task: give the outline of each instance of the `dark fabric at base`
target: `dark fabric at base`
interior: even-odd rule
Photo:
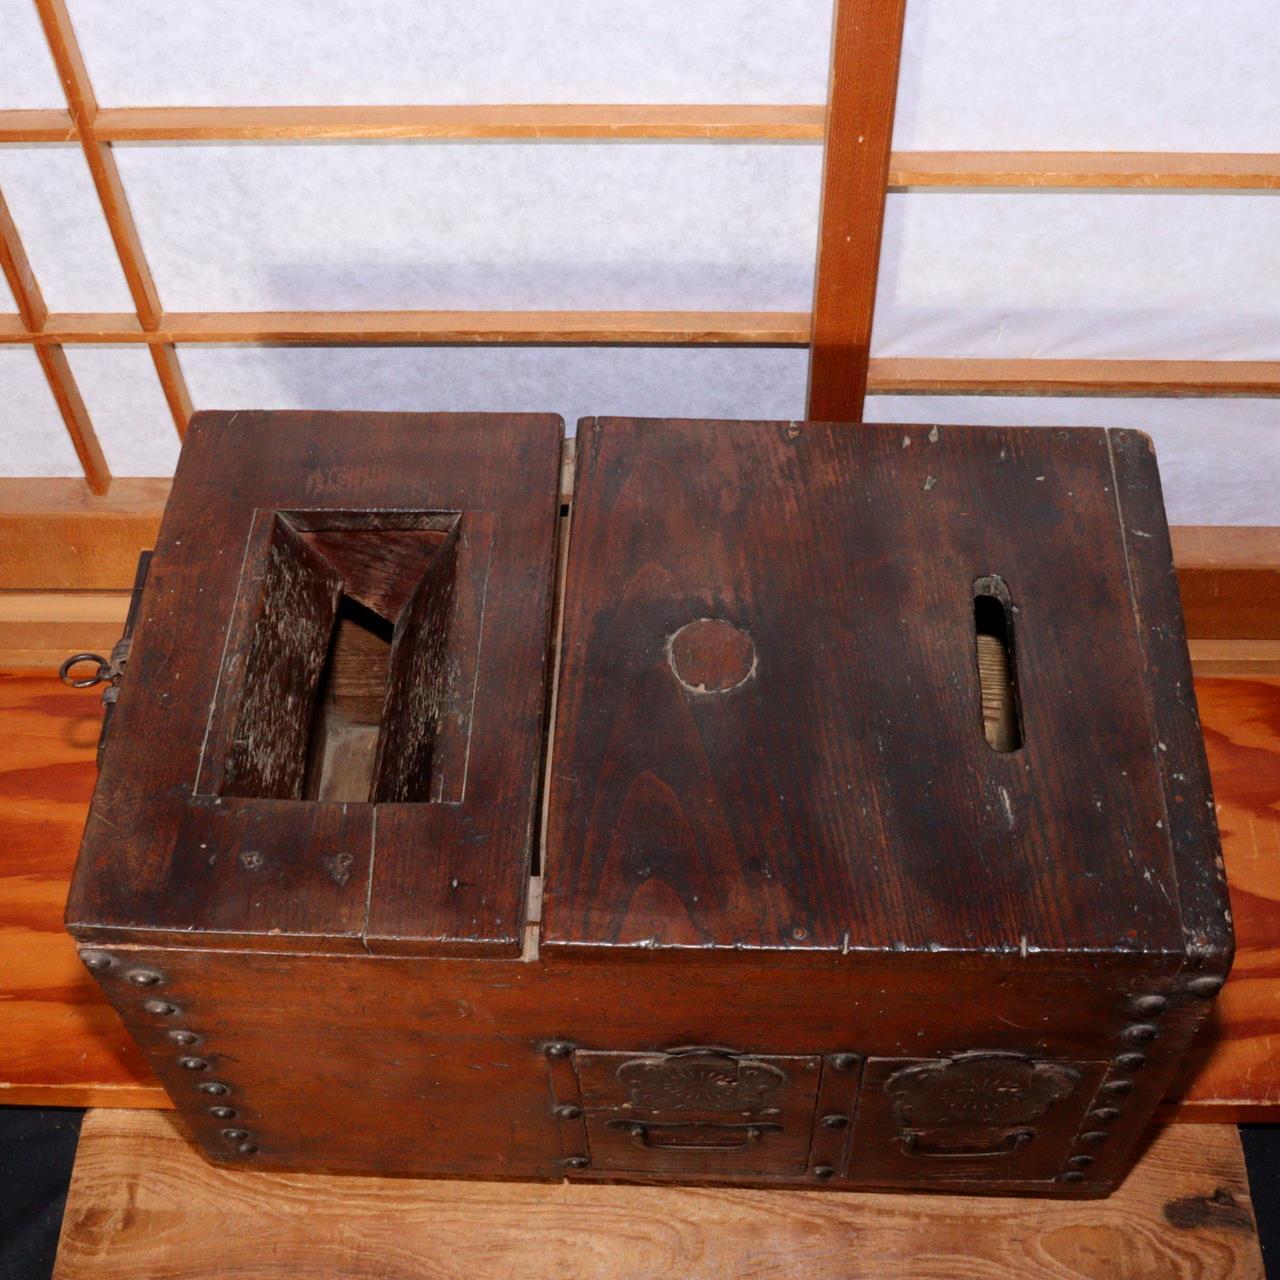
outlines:
[[[79,1110],[0,1107],[0,1280],[47,1280],[51,1277],[83,1112]]]

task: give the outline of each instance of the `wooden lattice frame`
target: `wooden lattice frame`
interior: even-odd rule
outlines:
[[[1280,361],[1018,360],[933,358],[867,360],[885,189],[946,188],[1280,190],[1280,154],[941,152],[889,153],[905,0],[835,0],[832,74],[827,105],[542,105],[133,108],[99,109],[64,0],[34,0],[66,95],[66,110],[0,110],[0,142],[81,146],[135,306],[132,313],[49,313],[9,213],[0,194],[0,263],[17,303],[17,316],[0,316],[0,342],[34,347],[93,495],[106,493],[112,477],[65,355],[64,346],[80,343],[140,343],[148,348],[179,435],[193,410],[175,345],[221,343],[344,345],[487,343],[812,346],[809,416],[859,420],[865,393],[1280,396]],[[149,268],[112,151],[114,142],[246,140],[644,140],[828,142],[814,310],[810,312],[584,311],[485,311],[165,312]]]

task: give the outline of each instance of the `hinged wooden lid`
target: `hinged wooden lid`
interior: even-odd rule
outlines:
[[[955,951],[1014,955],[1221,952],[1231,947],[1212,808],[1154,456],[1140,432],[614,420],[581,424],[545,871],[543,949],[548,953],[690,949],[704,955],[762,949],[793,955]]]
[[[198,414],[191,424],[163,522],[70,898],[67,924],[81,938],[232,947],[513,954],[522,947],[540,765],[563,423],[554,416],[240,412]]]

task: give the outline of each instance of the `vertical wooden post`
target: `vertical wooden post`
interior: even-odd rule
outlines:
[[[861,421],[863,413],[906,0],[836,0],[827,116],[823,186],[811,342],[807,416],[814,420]]]

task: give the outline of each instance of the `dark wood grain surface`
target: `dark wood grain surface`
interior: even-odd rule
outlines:
[[[193,420],[159,538],[125,689],[120,699],[68,909],[69,925],[83,937],[190,939],[193,931],[208,931],[211,945],[334,946],[501,954],[519,951],[534,835],[555,544],[562,422],[550,416],[293,413],[213,413]],[[220,740],[219,681],[232,686],[253,646],[234,628],[254,613],[254,512],[313,513],[301,523],[311,532],[346,528],[365,512],[462,513],[460,528],[483,531],[483,547],[468,587],[472,645],[466,734],[465,787],[450,803],[394,804],[370,805],[314,804],[305,822],[296,823],[298,768],[280,796],[223,795],[216,775],[191,798],[203,753],[216,755]],[[280,738],[283,717],[308,715],[309,688],[270,684],[249,668],[250,689],[227,714],[228,727],[249,698],[275,687],[248,741]],[[300,644],[300,613],[283,599],[262,615],[278,658]],[[355,589],[376,604],[395,584],[363,583]],[[274,671],[300,669],[300,660],[266,664]],[[329,565],[314,543],[306,555]]]
[[[1117,472],[1107,432],[609,420],[582,424],[547,847],[544,946],[551,950],[615,948],[856,952],[861,949],[996,951],[1013,956],[1057,952],[1180,952],[1184,939],[1153,702],[1190,696],[1181,669],[1151,665],[1130,576],[1159,580],[1154,622],[1167,623],[1172,578],[1153,462],[1145,454]],[[974,582],[996,574],[1009,586],[1025,742],[1015,753],[994,752],[984,737],[974,631]],[[728,673],[716,691],[681,677],[683,629],[709,619],[732,627],[753,649],[750,673],[724,644],[702,656]],[[1202,762],[1178,742],[1165,744],[1190,786],[1206,787]],[[1211,866],[1217,852],[1209,822],[1193,855]],[[1135,539],[1152,544],[1142,564],[1130,565],[1126,546]],[[1127,533],[1134,518],[1153,527]]]

